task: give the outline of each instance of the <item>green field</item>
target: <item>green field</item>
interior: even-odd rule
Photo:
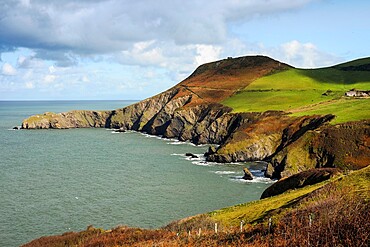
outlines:
[[[337,116],[333,123],[337,123],[351,121],[366,119],[370,118],[370,99],[344,97],[345,92],[354,88],[361,90],[370,90],[370,59],[366,58],[328,68],[316,69],[299,69],[293,68],[267,76],[260,78],[256,80],[248,86],[231,97],[221,103],[232,108],[234,112],[263,112],[269,110],[274,110],[290,112],[295,116],[311,115],[316,114],[333,114]]]

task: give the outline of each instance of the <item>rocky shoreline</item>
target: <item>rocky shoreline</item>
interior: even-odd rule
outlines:
[[[132,130],[143,132],[154,135],[160,135],[166,138],[175,138],[181,141],[189,141],[195,144],[218,144],[218,148],[211,149],[206,153],[207,161],[224,163],[254,161],[260,160],[268,162],[265,175],[271,178],[282,178],[311,168],[328,167],[337,167],[348,169],[358,169],[366,165],[369,158],[366,150],[369,146],[370,120],[334,125],[327,124],[335,117],[332,115],[295,117],[291,117],[282,112],[246,113],[232,113],[230,108],[217,104],[207,104],[191,106],[193,95],[179,96],[180,90],[175,88],[161,94],[124,108],[111,111],[73,111],[65,113],[46,113],[25,119],[22,124],[22,129],[42,129],[89,128],[93,127],[117,129],[121,131]]]
[[[216,144],[217,148],[210,149],[205,155],[208,161],[224,163],[229,162],[264,161],[268,163],[266,169],[265,176],[279,179],[313,168],[328,167],[337,167],[343,169],[360,169],[370,163],[369,151],[370,147],[370,119],[334,125],[328,124],[335,116],[330,114],[295,117],[290,116],[288,112],[276,111],[234,113],[230,107],[224,106],[221,102],[245,87],[258,78],[279,71],[283,71],[292,67],[267,57],[257,56],[223,60],[203,65],[196,69],[192,75],[172,88],[162,93],[129,106],[111,111],[72,111],[64,113],[46,113],[29,117],[23,121],[21,129],[44,129],[53,128],[57,129],[74,128],[112,128],[120,131],[133,130],[194,143],[195,144]]]

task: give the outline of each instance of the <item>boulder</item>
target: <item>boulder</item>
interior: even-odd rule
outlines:
[[[14,129],[12,130],[16,130],[20,129],[16,126],[12,128]]]
[[[253,176],[252,173],[247,169],[249,168],[244,168],[243,171],[244,171],[244,175],[242,179],[247,180],[253,180]]]
[[[198,156],[191,153],[187,153],[184,155],[193,159],[194,158],[200,158]]]

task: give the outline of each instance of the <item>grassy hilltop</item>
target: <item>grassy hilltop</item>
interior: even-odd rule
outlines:
[[[354,88],[360,90],[370,90],[370,58],[365,58],[331,67],[316,69],[303,69],[291,68],[258,78],[250,84],[232,96],[222,101],[223,104],[232,108],[236,112],[263,112],[269,110],[273,110],[289,112],[294,116],[298,116],[320,114],[334,114],[337,118],[331,123],[341,123],[349,121],[354,121],[366,119],[370,118],[370,99],[343,98],[345,92]]]

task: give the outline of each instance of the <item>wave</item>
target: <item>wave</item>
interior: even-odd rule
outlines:
[[[212,164],[212,163],[201,160],[199,161],[192,161],[192,164],[199,166],[214,166],[214,164]]]
[[[244,183],[258,183],[271,184],[277,182],[274,180],[272,180],[269,178],[264,177],[256,176],[253,175],[253,180],[247,180],[243,179],[243,176],[238,176],[230,177],[230,181],[231,180],[235,182]]]
[[[236,174],[238,172],[232,171],[214,171],[215,174],[226,175],[232,174]]]

